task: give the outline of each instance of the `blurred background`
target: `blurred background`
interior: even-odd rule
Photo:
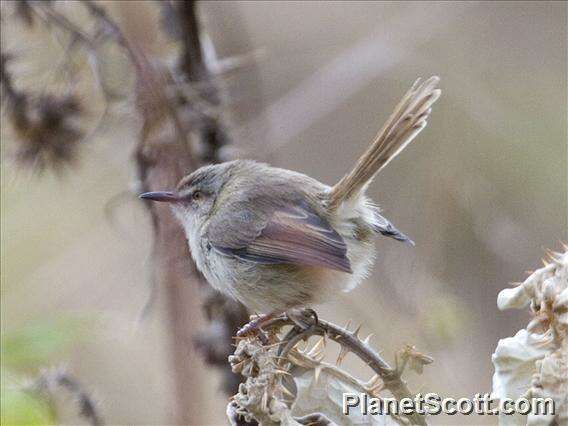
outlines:
[[[568,240],[567,171],[567,5],[563,2],[220,2],[199,3],[200,21],[220,59],[242,55],[245,63],[221,81],[226,95],[222,105],[232,142],[226,155],[255,158],[308,174],[332,185],[350,168],[416,77],[440,76],[443,95],[435,107],[427,129],[371,186],[370,195],[382,206],[385,216],[417,243],[414,249],[385,238],[377,239],[377,260],[373,275],[355,291],[317,309],[321,317],[342,325],[349,319],[363,323],[363,333],[375,333],[374,345],[388,361],[405,344],[412,344],[436,360],[422,375],[406,374],[412,389],[461,398],[491,391],[491,355],[499,339],[512,335],[528,321],[528,312],[499,312],[495,303],[499,290],[526,277],[526,270],[538,267],[545,248],[558,249]],[[123,53],[111,46],[100,52],[103,84],[113,96],[105,115],[105,100],[90,70],[92,57],[80,52],[67,59],[65,49],[69,36],[38,21],[27,27],[12,2],[2,2],[2,51],[11,53],[10,68],[16,86],[58,93],[76,92],[82,105],[81,125],[87,129],[74,166],[56,172],[23,167],[17,157],[18,139],[3,109],[1,183],[2,412],[4,422],[78,424],[75,407],[62,401],[57,412],[16,388],[46,367],[63,367],[93,393],[107,424],[172,424],[173,378],[167,347],[167,324],[162,303],[154,303],[146,316],[140,316],[150,296],[152,232],[150,217],[135,196],[136,172],[132,157],[141,126],[130,97],[134,75]],[[164,14],[158,2],[98,2],[154,57],[169,62],[177,44],[163,30]],[[219,373],[190,353],[195,372],[192,415],[195,424],[224,424],[226,396],[219,391]],[[57,2],[55,8],[87,32],[91,22],[80,2]],[[441,417],[431,418],[433,424],[493,424],[497,419],[485,416]],[[199,310],[195,312],[196,331],[204,321]]]

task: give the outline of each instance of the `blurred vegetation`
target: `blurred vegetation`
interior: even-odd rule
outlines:
[[[224,79],[231,96],[224,107],[232,116],[233,151],[307,173],[331,184],[350,167],[408,85],[418,76],[441,75],[443,94],[421,139],[391,165],[371,188],[371,193],[398,227],[417,241],[414,250],[383,240],[377,242],[378,256],[374,274],[358,289],[336,302],[317,309],[321,317],[341,324],[348,319],[364,323],[363,333],[376,333],[381,349],[393,351],[407,343],[414,344],[436,359],[420,377],[408,377],[414,388],[462,397],[489,390],[492,371],[490,356],[497,341],[526,323],[526,312],[502,314],[495,304],[498,291],[521,274],[548,247],[568,238],[567,122],[567,6],[561,2],[205,2],[201,4],[207,31],[221,58],[263,50],[264,58]],[[16,87],[63,96],[73,91],[81,103],[86,136],[77,146],[75,166],[57,174],[46,171],[40,176],[17,166],[18,134],[10,127],[3,107],[1,135],[1,268],[2,424],[76,423],[76,412],[68,416],[45,399],[23,390],[44,368],[64,364],[100,397],[108,424],[164,424],[171,417],[172,379],[165,343],[164,317],[160,298],[147,319],[140,321],[140,313],[149,296],[151,225],[134,196],[136,184],[131,155],[140,127],[129,92],[134,78],[123,56],[110,45],[104,46],[103,82],[94,81],[88,54],[75,50],[65,62],[69,37],[37,21],[31,27],[14,18],[13,2],[2,2],[2,51],[10,52]],[[163,14],[156,2],[102,2],[110,13],[164,61],[171,61],[172,43],[158,30]],[[205,425],[225,422],[219,403],[219,377],[200,362],[195,386],[204,397],[200,411]],[[57,7],[84,28],[90,28],[88,17],[75,2],[57,2]],[[487,423],[495,419],[438,417],[432,423]],[[100,83],[114,96],[104,100]]]
[[[57,424],[57,420],[49,403],[40,397],[33,395],[18,387],[18,383],[9,379],[9,372],[4,371],[1,386],[1,407],[0,422],[4,425],[40,425]]]
[[[89,334],[85,321],[67,317],[52,319],[36,320],[16,329],[2,332],[0,337],[2,381],[1,404],[1,423],[5,425],[20,424],[41,425],[58,423],[55,407],[50,400],[33,389],[33,382],[37,376],[41,374],[42,368],[59,363],[66,358],[71,346],[76,344]]]

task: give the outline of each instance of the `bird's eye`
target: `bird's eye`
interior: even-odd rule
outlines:
[[[193,192],[191,196],[192,200],[197,201],[201,199],[202,199],[202,192],[197,190]]]

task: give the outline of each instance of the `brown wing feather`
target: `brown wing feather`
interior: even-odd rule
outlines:
[[[346,255],[347,250],[344,240],[331,226],[328,222],[315,213],[307,204],[303,203],[294,207],[276,208],[268,218],[263,227],[257,235],[237,241],[233,240],[230,245],[226,241],[210,241],[213,247],[221,253],[247,261],[263,264],[291,264],[311,266],[318,266],[351,273],[350,263]]]

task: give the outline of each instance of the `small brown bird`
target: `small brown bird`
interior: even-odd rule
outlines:
[[[342,291],[350,291],[366,277],[374,260],[374,236],[378,233],[406,242],[413,242],[380,214],[380,210],[364,193],[376,174],[408,145],[426,125],[432,106],[441,94],[438,77],[432,77],[424,82],[416,81],[351,171],[335,185],[330,187],[306,175],[249,160],[239,160],[203,167],[183,178],[173,192],[153,192],[142,194],[140,198],[171,203],[173,211],[185,230],[194,261],[211,285],[241,302],[252,311],[276,314],[321,302]]]

